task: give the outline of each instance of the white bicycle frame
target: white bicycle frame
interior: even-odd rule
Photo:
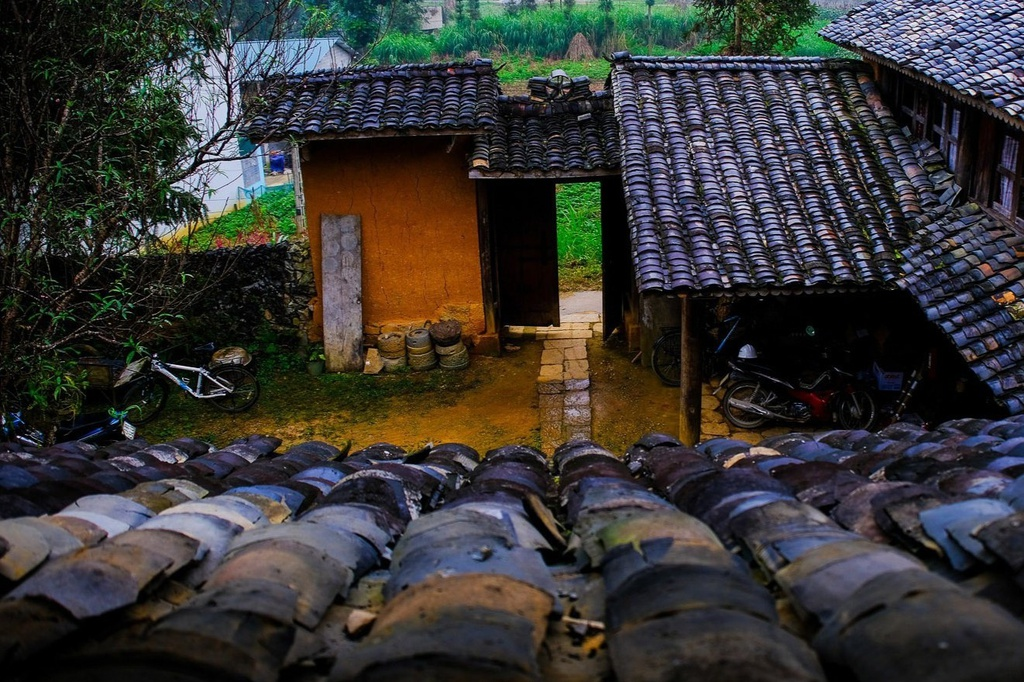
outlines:
[[[204,367],[188,366],[162,362],[155,355],[150,358],[153,370],[170,380],[193,397],[200,399],[207,399],[221,397],[231,394],[235,388],[231,383],[217,377]],[[194,388],[190,386],[181,378],[170,370],[175,370],[194,373],[196,377],[196,384]],[[204,378],[217,386],[211,391],[205,393],[202,391]]]

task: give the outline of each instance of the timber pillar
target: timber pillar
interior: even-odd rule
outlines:
[[[701,413],[701,396],[700,335],[698,331],[698,317],[699,303],[686,293],[680,296],[681,359],[680,378],[679,440],[690,447],[700,441]]]

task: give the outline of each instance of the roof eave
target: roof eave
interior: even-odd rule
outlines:
[[[488,133],[489,129],[485,128],[460,128],[458,129],[422,129],[382,130],[365,131],[346,133],[331,133],[317,134],[299,133],[284,135],[270,135],[258,138],[261,143],[266,142],[286,141],[297,140],[308,142],[320,141],[368,139],[403,137],[439,137],[454,136],[463,137]]]
[[[469,179],[481,180],[528,179],[583,180],[593,178],[612,177],[619,176],[622,171],[618,168],[572,169],[530,170],[526,171],[492,171],[481,168],[474,168],[469,171]]]
[[[853,45],[830,41],[838,46],[856,53],[866,61],[894,70],[904,75],[929,85],[958,101],[980,110],[1019,130],[1024,130],[1024,121],[981,99],[963,93],[950,85],[942,83],[914,69],[903,66],[896,62],[881,56],[866,49]]]

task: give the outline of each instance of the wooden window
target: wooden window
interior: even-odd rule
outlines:
[[[940,105],[938,119],[932,129],[933,134],[932,140],[939,148],[947,162],[948,167],[954,172],[958,169],[959,154],[961,143],[963,112],[949,102],[943,101]]]
[[[917,88],[905,81],[901,85],[900,105],[904,120],[913,136],[918,139],[925,139],[929,131],[929,97],[923,89]]]
[[[1024,173],[1024,156],[1021,152],[1021,134],[1005,131],[1000,137],[995,167],[995,180],[992,193],[991,206],[998,213],[1024,225],[1024,201],[1022,201],[1022,185],[1021,180]]]

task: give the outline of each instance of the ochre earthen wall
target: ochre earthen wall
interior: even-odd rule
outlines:
[[[310,243],[318,292],[322,291],[320,226],[322,214],[357,214],[362,218],[363,322],[371,334],[379,326],[392,324],[407,325],[448,318],[460,319],[468,336],[480,334],[485,330],[475,184],[468,178],[465,163],[468,138],[443,136],[319,142],[309,143],[302,165]],[[314,313],[314,324],[322,328],[323,312],[318,299]]]

